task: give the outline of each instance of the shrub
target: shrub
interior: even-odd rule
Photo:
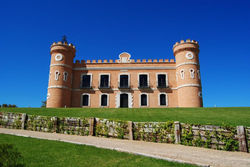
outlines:
[[[0,144],[0,166],[3,167],[24,167],[25,165],[24,166],[23,161],[20,151],[19,153],[15,147],[11,144]]]

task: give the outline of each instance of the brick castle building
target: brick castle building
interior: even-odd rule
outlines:
[[[193,40],[182,40],[173,46],[173,52],[175,57],[175,61],[166,59],[153,59],[134,60],[129,53],[124,52],[119,55],[119,59],[115,60],[98,60],[74,61],[76,50],[74,45],[68,43],[66,41],[51,44],[51,59],[47,100],[47,107],[87,107],[96,108],[100,107],[115,108],[119,108],[123,107],[132,108],[148,107],[148,108],[171,107],[203,107],[202,99],[199,60],[199,46],[197,42]]]

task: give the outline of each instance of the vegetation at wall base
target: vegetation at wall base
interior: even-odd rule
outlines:
[[[231,107],[221,108],[216,108],[131,108],[133,109],[125,108],[110,108],[112,109],[104,108],[0,108],[0,111],[9,112],[26,113],[32,115],[50,116],[67,117],[92,117],[105,118],[109,119],[130,121],[141,122],[158,122],[175,121],[179,121],[184,123],[205,125],[234,126],[242,125],[246,126],[250,126],[250,120],[249,122],[250,114],[250,107]]]
[[[193,165],[170,162],[162,160],[125,153],[111,150],[97,148],[92,146],[87,146],[55,141],[46,140],[29,138],[17,136],[8,135],[4,134],[0,134],[0,143],[14,144],[23,156],[24,162],[27,167],[31,166],[32,167],[44,166],[49,167],[87,166],[106,166],[111,167],[116,166],[123,167],[131,166],[158,167],[162,166],[169,167],[189,167],[193,166]]]

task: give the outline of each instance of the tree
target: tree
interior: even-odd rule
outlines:
[[[41,108],[45,108],[47,103],[46,99],[45,101],[42,101],[42,105]]]

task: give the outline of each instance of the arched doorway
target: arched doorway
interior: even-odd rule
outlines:
[[[128,108],[128,94],[122,93],[124,94],[120,94],[120,108]]]

